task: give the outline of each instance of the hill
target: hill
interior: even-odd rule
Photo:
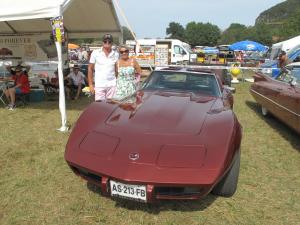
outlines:
[[[256,25],[264,23],[264,24],[268,24],[275,25],[284,23],[284,22],[289,20],[300,12],[300,0],[287,0],[287,1],[280,3],[261,13],[256,20]]]

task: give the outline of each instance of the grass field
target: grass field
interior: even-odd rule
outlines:
[[[260,116],[259,108],[249,93],[249,83],[242,83],[237,86],[234,109],[243,128],[242,154],[240,176],[237,193],[231,198],[218,197],[210,195],[198,201],[164,202],[153,205],[148,205],[120,200],[114,200],[101,196],[98,189],[89,185],[71,172],[64,160],[64,150],[69,134],[60,133],[55,130],[60,127],[60,116],[57,102],[46,102],[34,104],[12,111],[2,108],[0,110],[0,202],[0,224],[41,225],[45,224],[54,225],[99,224],[128,225],[137,224],[190,225],[203,224],[207,225],[238,224],[248,224],[267,225],[286,224],[293,225],[300,224],[300,136],[272,117],[266,119]],[[74,102],[67,103],[69,122],[73,125],[89,101],[87,98]]]

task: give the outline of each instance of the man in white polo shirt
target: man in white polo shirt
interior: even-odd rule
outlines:
[[[108,98],[112,98],[114,94],[116,83],[115,66],[117,59],[118,61],[119,56],[118,52],[112,49],[113,38],[111,34],[106,34],[103,38],[103,48],[99,49],[93,51],[90,58],[88,70],[88,79],[90,91],[95,95],[95,101],[100,101],[105,100]],[[95,86],[93,83],[93,73],[95,69]]]

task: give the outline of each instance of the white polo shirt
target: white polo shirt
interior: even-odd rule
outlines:
[[[104,87],[112,87],[116,85],[115,66],[115,64],[119,58],[119,53],[113,50],[112,50],[108,56],[108,58],[102,50],[102,48],[100,49],[94,50],[91,55],[89,63],[95,64],[95,87],[103,88]]]
[[[78,86],[79,84],[80,83],[84,85],[85,85],[85,75],[81,72],[79,70],[77,75],[73,72],[70,73],[67,77],[71,79],[72,79],[74,85]]]

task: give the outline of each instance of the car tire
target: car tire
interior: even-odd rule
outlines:
[[[212,193],[215,195],[223,196],[225,197],[229,197],[233,196],[236,191],[237,187],[239,174],[240,166],[240,150],[239,150],[235,158],[235,160],[231,167],[227,173],[217,185],[213,188]]]
[[[269,113],[267,109],[265,107],[261,106],[261,112],[263,116],[267,116]]]

